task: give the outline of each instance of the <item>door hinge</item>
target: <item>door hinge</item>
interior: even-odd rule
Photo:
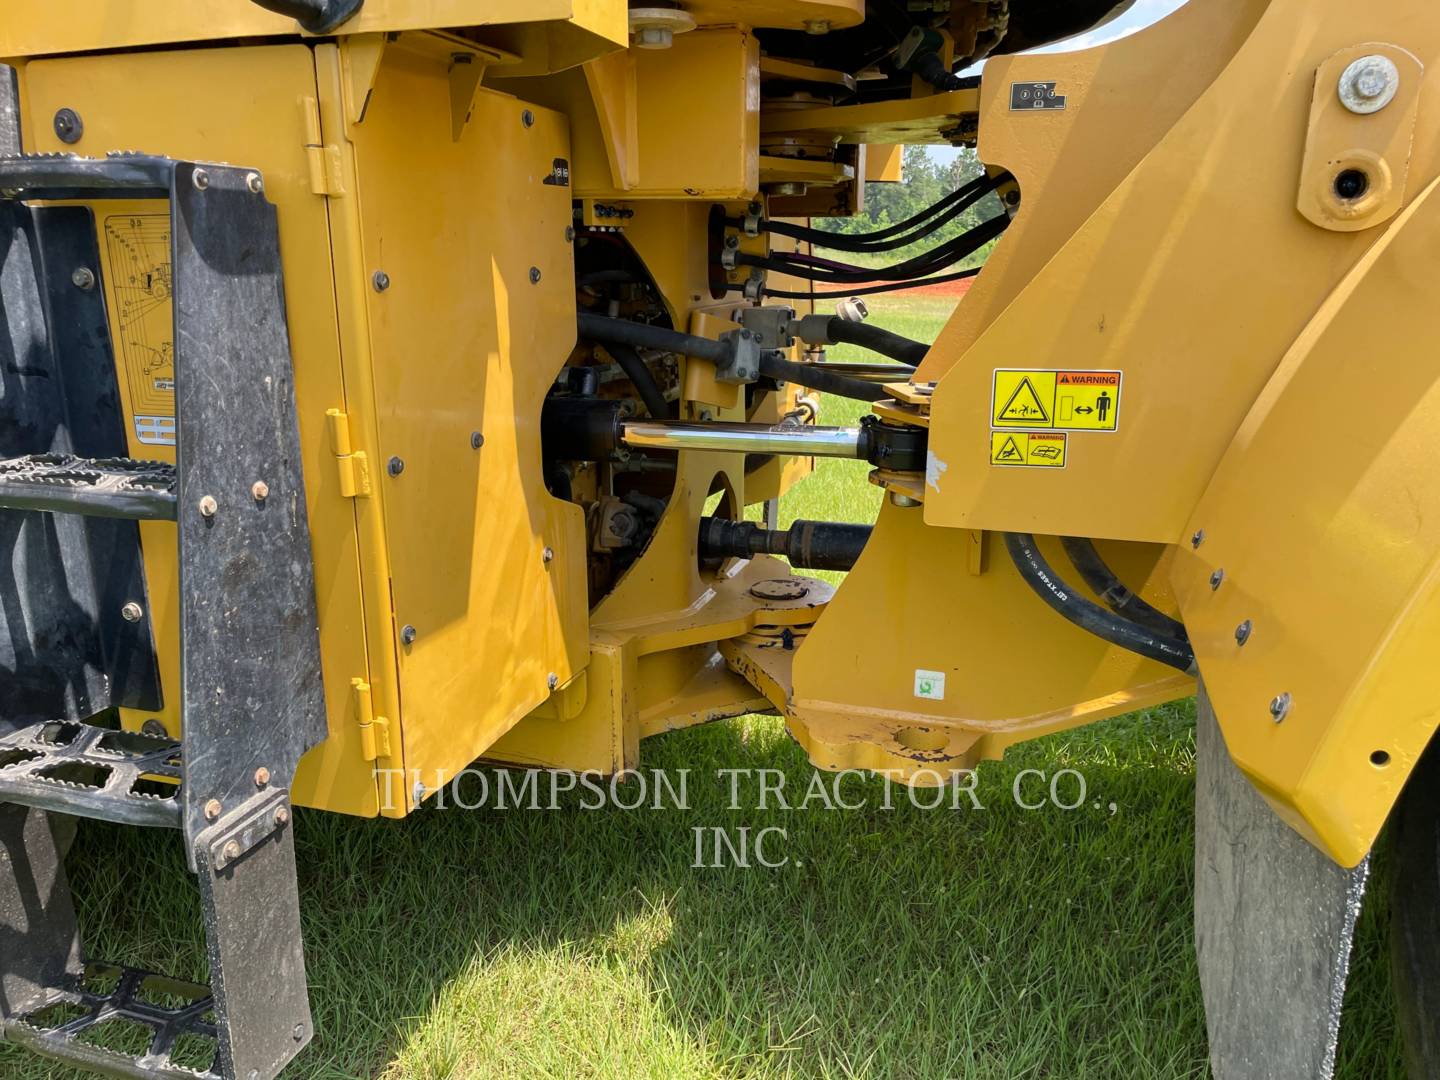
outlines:
[[[371,685],[361,679],[353,678],[351,682],[360,734],[362,757],[366,762],[391,757],[391,751],[388,719],[374,715]]]
[[[339,145],[326,144],[323,139],[318,101],[313,97],[301,97],[300,102],[304,132],[303,148],[306,154],[312,194],[335,197],[342,196],[344,192]]]
[[[343,497],[350,498],[368,497],[371,493],[371,484],[367,454],[363,451],[357,451],[352,448],[348,414],[338,409],[329,409],[327,414],[332,450],[336,458],[340,491]]]

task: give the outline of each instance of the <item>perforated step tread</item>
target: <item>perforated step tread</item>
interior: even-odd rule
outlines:
[[[0,460],[0,508],[67,513],[141,520],[175,519],[175,468],[171,463],[123,458],[91,459],[59,454],[40,454]]]
[[[0,739],[0,802],[12,802],[66,814],[142,826],[179,828],[181,824],[180,785],[182,774],[179,743],[171,739],[132,732],[114,731],[76,722],[56,721],[34,725]]]
[[[84,973],[51,990],[42,1006],[3,1023],[4,1038],[55,1060],[111,1075],[146,1080],[222,1080],[217,1061],[217,1030],[211,988],[164,977],[138,969],[98,963],[88,965]]]

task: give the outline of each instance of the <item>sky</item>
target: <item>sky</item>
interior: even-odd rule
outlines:
[[[1136,0],[1132,8],[1111,22],[1095,30],[1034,50],[1040,53],[1072,52],[1106,44],[1135,33],[1153,24],[1183,6],[1186,0]],[[933,146],[928,148],[930,155],[939,162],[948,163],[959,151],[948,147]],[[972,74],[983,69],[983,62],[965,73]]]

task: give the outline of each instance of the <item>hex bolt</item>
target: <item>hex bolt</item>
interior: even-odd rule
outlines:
[[[1204,543],[1206,536],[1204,529],[1198,529],[1193,535],[1191,539],[1192,548],[1197,549]]]
[[[262,502],[268,498],[270,491],[267,483],[262,480],[255,482],[251,488],[251,494],[255,501]]]
[[[412,645],[415,641],[417,637],[417,633],[416,629],[413,625],[407,624],[401,628],[400,635],[400,640],[403,645],[408,646]]]
[[[479,431],[473,431],[470,437],[470,444],[472,449],[479,450],[484,444],[484,435]]]
[[[251,172],[246,175],[245,180],[246,186],[249,191],[254,194],[259,194],[263,192],[263,180],[259,173]]]
[[[121,615],[124,620],[131,623],[135,623],[140,621],[144,614],[142,606],[136,602],[132,601],[124,604],[121,609]]]
[[[812,36],[822,36],[830,33],[832,25],[829,20],[819,19],[805,20],[804,27],[805,33]]]
[[[532,284],[537,284],[541,281],[542,275],[540,269],[537,267],[532,266],[529,270],[529,279]]]
[[[552,691],[558,687],[559,681],[557,674],[552,672],[547,675],[547,688]]]
[[[892,490],[888,494],[888,499],[891,505],[900,508],[914,508],[922,505],[921,501],[901,492]]]
[[[1247,619],[1237,627],[1234,635],[1237,645],[1243,647],[1248,641],[1253,631],[1253,625],[1251,620]]]
[[[207,495],[201,498],[198,503],[198,509],[203,518],[213,518],[216,514],[218,510],[218,504],[216,500],[213,496]]]
[[[230,840],[222,847],[222,854],[227,862],[232,861],[239,858],[242,853],[240,843],[236,840]]]
[[[1217,568],[1211,575],[1209,580],[1212,590],[1218,590],[1225,577],[1225,572],[1223,568]]]
[[[209,177],[208,173],[205,169],[197,168],[192,173],[192,182],[194,187],[199,190],[206,190],[209,185]]]
[[[290,821],[290,810],[283,806],[276,809],[274,813],[273,820],[277,826],[284,826]]]
[[[1340,78],[1338,90],[1341,102],[1350,112],[1362,115],[1373,114],[1385,108],[1394,100],[1400,87],[1401,77],[1398,66],[1387,57],[1380,55],[1369,55],[1356,60],[1345,69]]]
[[[372,275],[372,288],[378,293],[382,293],[387,290],[391,284],[391,280],[387,272],[383,270],[376,270]]]
[[[542,557],[542,561],[547,564],[553,560],[554,556],[554,552],[552,548],[548,546],[543,548]]]
[[[72,273],[71,279],[73,286],[86,291],[93,289],[96,283],[95,273],[87,267],[77,267]]]
[[[387,470],[390,476],[397,477],[401,475],[405,468],[405,463],[403,459],[398,456],[392,456],[387,463]]]
[[[576,234],[575,230],[573,226],[566,226],[564,233],[565,242],[570,243],[574,241]]]
[[[535,123],[535,115],[533,111],[527,108],[522,111],[521,117],[522,125],[526,128],[531,128]]]
[[[271,779],[271,775],[270,770],[266,767],[262,766],[256,770],[254,777],[256,786],[262,788],[268,785]]]
[[[1275,697],[1271,702],[1269,708],[1270,714],[1274,722],[1278,724],[1283,722],[1290,713],[1292,705],[1292,695],[1288,692],[1284,692]]]
[[[83,134],[84,126],[80,117],[72,108],[60,108],[55,114],[53,120],[53,128],[57,137],[66,144],[73,144],[79,141]]]
[[[220,815],[222,811],[222,805],[217,799],[211,799],[205,803],[203,810],[206,819],[212,821],[216,820]]]
[[[168,732],[163,723],[157,719],[153,718],[145,721],[141,728],[142,734],[151,736],[168,738]]]
[[[303,1024],[296,1024],[293,1030],[293,1036],[296,1041],[303,1041],[305,1034],[305,1028]]]

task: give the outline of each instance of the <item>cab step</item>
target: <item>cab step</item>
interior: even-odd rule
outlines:
[[[0,509],[39,511],[138,520],[174,520],[176,473],[172,463],[124,458],[92,459],[69,454],[47,453],[0,460]]]
[[[4,1038],[54,1060],[114,1076],[146,1080],[224,1080],[218,1066],[218,1036],[213,995],[208,987],[165,977],[138,969],[97,963],[47,989],[35,1008],[3,1022]]]
[[[181,743],[168,738],[133,732],[110,730],[69,720],[35,724],[0,739],[0,800],[82,817],[148,827],[180,828]]]

